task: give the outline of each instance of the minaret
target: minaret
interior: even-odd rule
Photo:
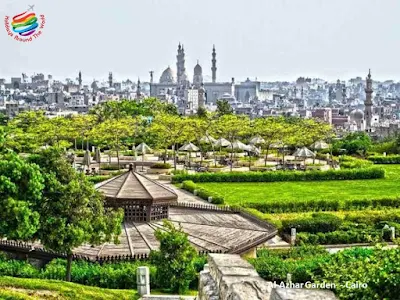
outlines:
[[[205,98],[205,90],[204,85],[202,82],[201,85],[198,91],[198,105],[199,109],[200,107],[204,108],[205,106],[206,99]]]
[[[149,74],[150,72],[150,84],[153,84],[153,79],[154,71],[150,71]]]
[[[82,87],[82,76],[81,71],[79,71],[78,79],[79,87],[79,91]]]
[[[302,85],[301,90],[301,99],[303,99],[304,95],[304,88]]]
[[[369,69],[369,73],[366,79],[366,86],[365,91],[366,95],[366,99],[364,103],[365,107],[365,111],[364,113],[366,124],[366,131],[369,132],[371,131],[372,111],[373,102],[372,101],[372,95],[373,91],[372,86],[371,72]]]
[[[136,91],[136,99],[140,99],[141,97],[141,85],[140,78],[138,78],[137,86]]]
[[[183,48],[179,42],[178,48],[177,61],[177,84],[179,85],[181,82],[183,72],[182,67],[183,52]]]
[[[344,104],[346,104],[346,100],[347,96],[346,88],[345,84],[343,84],[342,95],[342,100]]]
[[[112,72],[109,72],[108,83],[109,81],[109,87],[112,88],[113,84],[113,77]]]
[[[216,83],[216,74],[217,70],[216,63],[216,54],[215,45],[213,45],[212,60],[212,69],[211,67],[212,73],[212,82],[215,83]]]

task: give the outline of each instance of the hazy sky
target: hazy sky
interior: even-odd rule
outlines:
[[[154,69],[156,81],[168,65],[176,69],[176,50],[179,42],[184,43],[186,55],[186,68],[191,78],[197,58],[203,68],[203,76],[211,75],[211,45],[216,44],[217,56],[217,80],[228,81],[233,77],[239,80],[256,77],[260,80],[295,80],[299,75],[325,78],[330,80],[347,79],[351,76],[365,76],[371,67],[374,79],[400,79],[400,0],[152,0],[30,0],[0,0],[0,16],[12,16],[27,10],[29,4],[34,4],[36,15],[46,15],[46,24],[42,36],[31,43],[20,43],[7,36],[2,18],[0,34],[0,78],[34,72],[54,75],[57,79],[76,78],[78,71],[82,70],[84,82],[106,79],[109,71],[113,71],[115,80],[127,79],[136,80],[139,75],[143,82],[149,80],[149,71]]]

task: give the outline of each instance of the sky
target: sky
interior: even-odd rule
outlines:
[[[357,76],[365,77],[371,67],[373,79],[382,80],[389,79],[400,80],[400,61],[399,57],[400,41],[400,0],[392,0],[111,0],[29,0],[0,0],[0,15],[12,17],[27,10],[29,5],[35,5],[35,14],[45,15],[46,23],[41,36],[29,43],[21,43],[8,36],[2,19],[0,34],[0,78],[37,73],[51,74],[57,79],[76,78],[80,69],[85,84],[95,80],[106,80],[109,72],[113,72],[115,81],[127,79],[149,81],[149,71],[154,70],[154,77],[157,82],[163,70],[169,66],[176,69],[176,55],[178,42],[184,43],[186,55],[186,68],[191,78],[197,59],[203,68],[203,74],[207,79],[211,74],[211,51],[214,43],[217,51],[217,81],[230,81],[233,76],[238,81],[248,78],[263,81],[285,80],[293,81],[300,76],[317,77],[329,80],[346,79]]]

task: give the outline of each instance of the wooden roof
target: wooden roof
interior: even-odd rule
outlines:
[[[95,188],[103,193],[107,199],[116,201],[120,200],[129,201],[131,200],[137,202],[137,201],[152,202],[152,203],[163,202],[170,200],[176,201],[178,197],[174,191],[147,177],[131,170],[120,175],[95,185]]]
[[[188,234],[188,238],[191,244],[199,251],[209,251],[214,252],[218,251],[232,253],[242,253],[269,240],[275,236],[277,232],[273,226],[264,222],[257,222],[253,219],[239,213],[214,210],[202,210],[186,207],[175,206],[170,208],[170,213],[169,220],[176,226],[181,225],[184,231]],[[162,220],[149,223],[138,223],[126,221],[122,224],[122,232],[119,238],[120,244],[109,243],[94,247],[87,245],[76,248],[73,252],[78,255],[86,256],[94,258],[111,256],[128,255],[149,254],[151,250],[157,250],[159,247],[159,241],[155,238],[154,234],[157,229],[165,230]]]

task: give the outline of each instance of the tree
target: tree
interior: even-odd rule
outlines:
[[[371,137],[370,139],[369,135],[363,132],[357,132],[355,133],[351,133],[346,136],[341,140],[335,143],[334,146],[334,152],[340,152],[340,149],[344,149],[346,150],[346,154],[352,155],[353,154],[358,154],[364,156],[365,156],[366,152],[371,148],[372,144]]]
[[[250,123],[248,117],[243,116],[229,115],[224,115],[219,118],[217,125],[218,127],[217,132],[219,132],[220,136],[223,137],[231,143],[231,152],[230,159],[231,163],[230,165],[230,169],[232,172],[233,164],[233,154],[234,150],[233,147],[233,143],[242,136],[246,135],[249,129]]]
[[[164,220],[164,226],[165,230],[156,229],[155,235],[160,243],[159,251],[152,251],[150,254],[150,259],[153,264],[157,266],[156,277],[161,286],[171,290],[171,292],[178,292],[179,294],[183,294],[188,290],[190,282],[196,277],[196,272],[194,264],[194,261],[197,256],[196,251],[189,242],[187,233],[183,232],[180,225],[177,229],[170,221]]]
[[[207,116],[207,111],[204,107],[200,106],[197,111],[196,115],[198,116],[196,117],[202,118],[206,118]]]
[[[183,117],[165,114],[158,114],[152,123],[150,128],[150,132],[154,133],[157,137],[158,144],[165,149],[164,163],[166,162],[167,150],[168,146],[173,145],[174,153],[173,152],[174,160],[174,167],[176,170],[176,149],[177,143],[183,141],[186,137],[183,133],[187,132],[186,128],[187,123]]]
[[[42,191],[44,187],[44,179],[37,165],[27,162],[12,151],[7,151],[0,155],[0,195],[1,199],[0,204],[0,237],[15,240],[30,240],[40,227],[39,220],[39,213],[35,210],[35,206],[42,200]]]
[[[217,115],[220,116],[233,114],[233,110],[231,106],[228,101],[229,100],[223,99],[219,100],[218,99],[216,103],[217,107]]]
[[[8,121],[9,121],[9,117],[6,115],[2,113],[0,113],[0,126],[4,126],[7,125]]]
[[[29,157],[29,161],[39,166],[45,183],[41,198],[34,206],[40,217],[40,227],[34,235],[34,238],[39,240],[44,247],[51,250],[67,254],[66,280],[71,281],[72,250],[85,243],[96,245],[113,240],[118,243],[118,236],[121,231],[121,224],[123,217],[123,212],[104,207],[104,201],[103,197],[86,178],[82,173],[78,173],[73,169],[59,149],[50,148],[38,154]]]
[[[258,135],[264,139],[264,143],[262,145],[266,152],[264,161],[264,165],[267,166],[267,161],[269,152],[271,145],[277,142],[279,137],[279,133],[282,128],[282,123],[279,119],[270,117],[271,118],[260,118],[255,120],[254,127],[254,132]]]

